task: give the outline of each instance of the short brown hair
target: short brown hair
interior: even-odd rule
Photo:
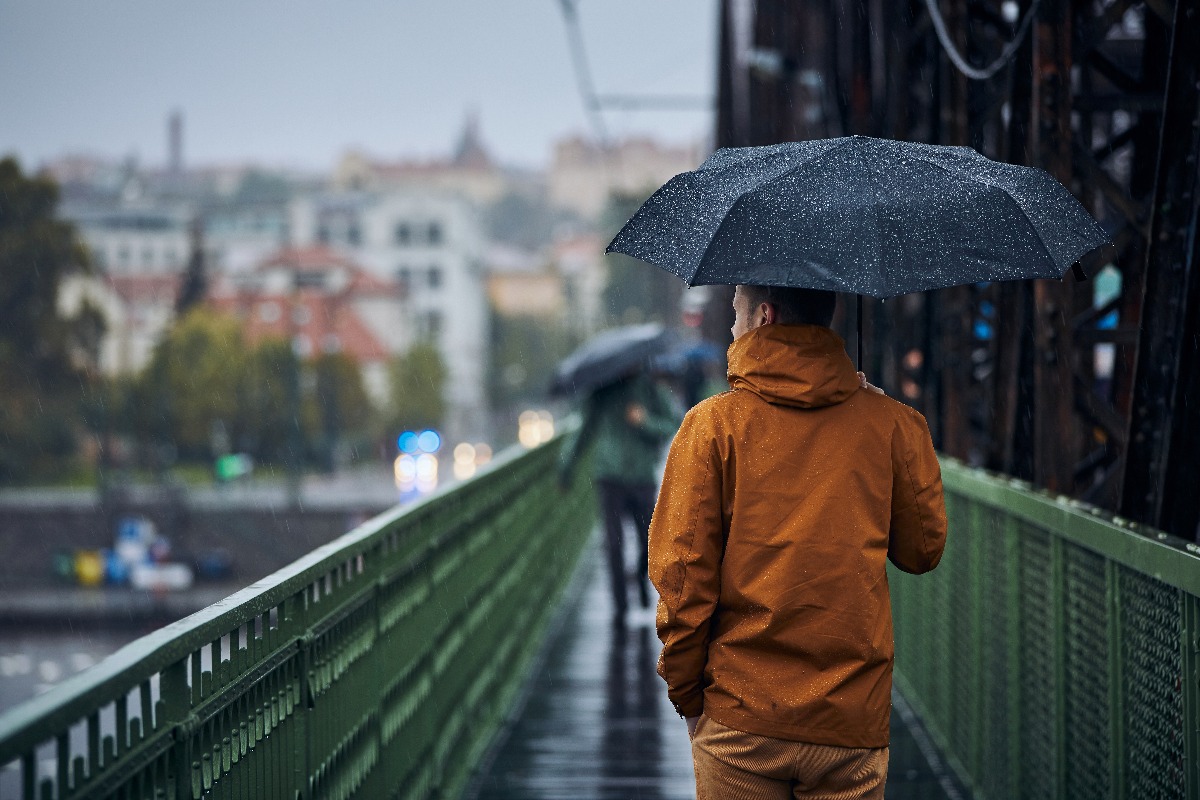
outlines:
[[[741,285],[742,294],[748,298],[751,308],[757,307],[761,303],[769,303],[775,307],[777,315],[777,322],[781,324],[813,324],[827,327],[831,326],[835,310],[837,295],[832,291],[805,288],[752,285]]]

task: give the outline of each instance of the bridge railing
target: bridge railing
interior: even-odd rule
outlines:
[[[21,798],[312,798],[454,797],[459,793],[510,706],[550,615],[591,529],[594,506],[586,480],[564,495],[554,483],[560,438],[533,450],[501,454],[480,476],[415,504],[388,512],[220,603],[136,641],[88,671],[0,716],[0,767]]]
[[[1200,794],[1200,562],[1195,545],[1135,526],[1080,503],[1035,491],[1022,482],[986,474],[949,461],[942,463],[951,531],[942,565],[925,576],[891,575],[897,654],[897,685],[919,713],[936,743],[980,798],[1199,798]]]

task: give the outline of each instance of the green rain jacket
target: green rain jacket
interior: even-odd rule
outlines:
[[[593,444],[592,474],[595,479],[617,481],[629,484],[657,484],[657,468],[661,459],[663,446],[673,437],[678,428],[680,416],[668,392],[647,376],[640,374],[600,389],[590,394],[584,404],[582,425],[565,444],[560,462],[560,481],[569,483],[579,461]],[[639,403],[647,413],[642,425],[636,428],[626,418],[628,405]]]

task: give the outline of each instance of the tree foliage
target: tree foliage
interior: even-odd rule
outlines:
[[[87,269],[87,259],[73,226],[57,217],[58,189],[49,178],[25,175],[14,158],[0,159],[0,483],[21,482],[60,472],[74,454],[82,420],[83,389],[88,377],[72,358],[74,347],[94,340],[96,321],[90,313],[87,319],[63,319],[57,310],[60,281],[71,272]]]
[[[301,364],[289,342],[281,338],[263,340],[248,355],[243,376],[241,414],[232,436],[235,449],[252,454],[257,460],[268,463],[282,464],[302,459],[305,431],[299,406],[301,397]]]
[[[619,325],[655,321],[670,324],[678,317],[679,300],[683,284],[679,279],[663,270],[621,254],[611,254],[605,258],[609,272],[609,280],[604,292],[604,306],[611,325]],[[614,236],[645,200],[647,195],[615,192],[610,197],[601,221],[602,228],[608,239]]]
[[[444,396],[448,375],[446,366],[436,346],[431,343],[417,343],[406,353],[393,359],[390,365],[390,375],[392,395],[392,422],[397,429],[439,428],[444,420],[446,408]]]
[[[161,417],[162,425],[151,424],[147,427],[170,433],[170,442],[183,457],[207,457],[211,449],[210,443],[216,426],[230,426],[240,417],[242,393],[241,386],[245,373],[246,350],[238,321],[203,307],[197,307],[180,318],[156,348],[146,372],[146,378],[150,383],[148,394],[153,397],[151,413]]]
[[[491,324],[492,337],[488,387],[492,408],[502,409],[543,403],[556,366],[578,343],[563,324],[555,319],[530,316],[508,316],[494,315]]]
[[[215,445],[220,431],[232,449],[252,455],[260,463],[303,466],[315,457],[324,467],[332,466],[332,452],[338,440],[363,436],[373,414],[357,363],[347,356],[325,354],[310,362],[302,362],[285,339],[264,339],[252,348],[245,344],[238,321],[201,305],[182,317],[160,343],[136,390],[141,398],[128,405],[141,408],[132,421],[131,433],[149,438],[152,452],[166,448],[186,460],[207,461],[219,454]]]
[[[316,447],[316,454],[322,467],[330,471],[335,465],[337,444],[362,439],[369,431],[373,410],[364,385],[361,372],[353,359],[343,353],[321,354],[311,363],[313,391],[307,395],[305,406],[306,428],[312,432]]]

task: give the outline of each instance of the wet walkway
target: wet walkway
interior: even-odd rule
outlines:
[[[654,670],[660,645],[655,635],[652,610],[631,609],[624,627],[614,626],[600,550],[591,549],[574,585],[578,596],[549,643],[517,719],[466,797],[476,800],[693,800],[694,785],[689,744],[684,726],[666,698],[665,687]],[[911,729],[905,725],[907,707],[899,699],[892,723],[892,747],[887,800],[964,800],[969,796],[946,774],[919,728]]]

